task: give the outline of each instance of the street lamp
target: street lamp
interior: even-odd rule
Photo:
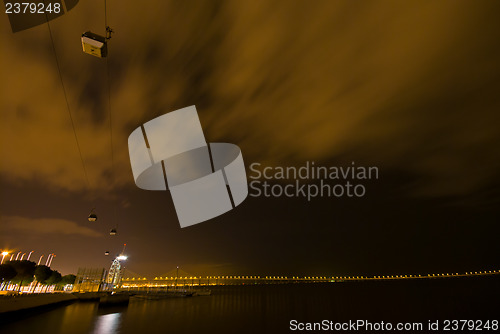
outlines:
[[[51,254],[52,256],[50,259],[48,266],[50,268],[52,262],[54,257],[57,256],[55,254]]]
[[[0,254],[2,255],[2,259],[0,263],[0,264],[4,264],[3,263],[5,256],[6,256],[10,253],[6,251],[4,251]]]

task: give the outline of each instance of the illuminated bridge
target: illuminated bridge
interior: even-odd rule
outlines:
[[[340,282],[355,281],[394,280],[438,279],[462,277],[471,277],[500,275],[500,270],[485,271],[458,273],[444,273],[421,275],[399,275],[377,276],[328,276],[301,277],[273,276],[178,276],[156,277],[152,279],[144,277],[127,277],[122,279],[122,288],[130,289],[147,287],[152,288],[187,286],[206,286],[229,285],[244,285],[267,284],[302,283]]]

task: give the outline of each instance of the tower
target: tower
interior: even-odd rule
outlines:
[[[117,256],[113,261],[110,268],[106,282],[110,285],[108,286],[114,287],[119,285],[121,281],[121,265],[120,261]]]
[[[112,289],[119,286],[121,282],[122,274],[122,270],[123,268],[121,262],[127,260],[127,256],[123,254],[125,253],[124,252],[126,245],[125,243],[122,251],[113,261],[110,268],[106,281],[107,285]]]

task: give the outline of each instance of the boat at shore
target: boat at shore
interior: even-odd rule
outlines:
[[[79,301],[98,301],[101,297],[106,295],[106,292],[75,292],[71,294],[76,297]]]
[[[106,306],[123,305],[128,304],[130,300],[130,294],[126,293],[118,293],[112,292],[114,293],[109,293],[104,295],[100,297],[99,302],[99,306]]]

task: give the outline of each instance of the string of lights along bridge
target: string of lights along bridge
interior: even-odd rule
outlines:
[[[291,277],[283,276],[183,276],[177,277],[173,276],[165,277],[156,277],[152,280],[145,277],[127,277],[122,279],[122,288],[130,288],[147,287],[151,288],[158,287],[158,288],[172,286],[202,286],[225,285],[240,285],[263,284],[298,283],[312,283],[335,282],[358,281],[391,280],[426,279],[439,279],[457,277],[466,277],[485,276],[500,275],[500,270],[491,270],[487,271],[479,271],[460,273],[439,273],[423,275],[400,275],[372,276],[368,277],[364,276],[332,276],[328,277],[324,276]]]

